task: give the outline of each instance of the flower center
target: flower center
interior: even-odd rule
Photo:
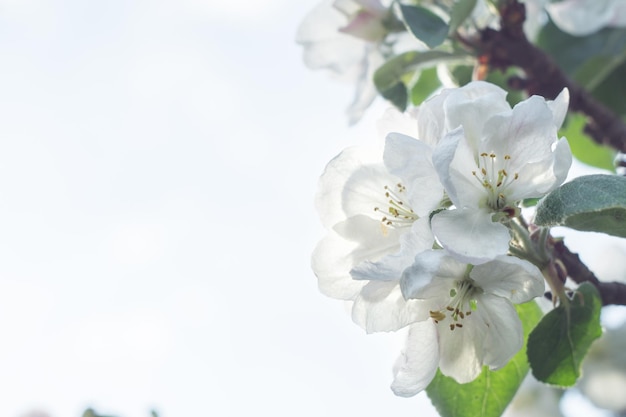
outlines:
[[[482,152],[478,161],[478,171],[472,171],[472,174],[477,180],[487,191],[487,198],[486,205],[496,211],[504,209],[507,205],[506,190],[511,184],[519,178],[519,173],[510,174],[507,170],[511,156],[506,153],[502,158],[493,152],[490,153]]]
[[[472,314],[477,308],[477,301],[474,296],[481,289],[476,287],[471,279],[467,278],[457,282],[456,287],[450,290],[450,302],[444,309],[437,311],[430,311],[430,316],[437,325],[449,318],[449,327],[451,331],[463,327],[463,320]]]
[[[385,193],[384,193],[388,206],[385,208],[375,207],[374,211],[381,213],[383,216],[381,220],[384,232],[387,227],[394,227],[394,228],[410,226],[413,222],[419,218],[408,205],[403,198],[406,193],[406,187],[400,183],[397,183],[394,188],[386,186],[384,187]]]

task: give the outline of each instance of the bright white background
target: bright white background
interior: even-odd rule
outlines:
[[[341,303],[321,296],[309,266],[310,252],[323,233],[312,205],[316,182],[327,161],[345,146],[372,135],[375,117],[350,130],[343,115],[353,88],[333,83],[324,74],[309,72],[301,62],[301,50],[294,42],[297,24],[316,1],[265,0],[245,3],[208,0],[112,0],[104,2],[76,0],[1,0],[0,13],[0,416],[19,416],[34,409],[46,410],[52,417],[77,417],[88,405],[103,413],[132,417],[146,417],[152,406],[164,417],[273,415],[278,416],[414,415],[423,400],[394,398],[388,387],[398,347],[388,336],[367,337],[352,324]]]
[[[392,335],[365,336],[351,321],[342,304],[319,295],[309,264],[310,251],[323,233],[312,205],[317,179],[327,161],[347,145],[376,140],[375,120],[385,107],[380,102],[357,127],[349,129],[342,113],[351,99],[352,87],[331,82],[325,74],[309,72],[301,62],[301,50],[294,42],[296,26],[317,0],[232,2],[209,0],[0,0],[0,416],[17,417],[39,408],[54,417],[77,417],[87,407],[121,417],[146,417],[153,406],[164,417],[199,416],[435,416],[425,396],[408,399],[395,398],[388,387],[399,343]]]

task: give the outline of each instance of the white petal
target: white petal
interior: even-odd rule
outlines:
[[[399,180],[388,173],[382,164],[382,155],[372,148],[360,147],[351,147],[346,149],[328,163],[318,182],[318,188],[315,200],[317,210],[324,226],[328,228],[352,215],[363,214],[375,215],[373,210],[375,206],[386,202],[384,195],[384,186],[394,184]]]
[[[497,154],[503,156],[507,154],[511,157],[509,164],[509,171],[518,172],[525,164],[543,160],[552,153],[552,145],[557,139],[557,130],[552,113],[544,99],[538,96],[533,96],[516,105],[511,112],[493,116],[484,126],[485,137],[482,151],[489,152],[493,151]]]
[[[415,178],[432,175],[434,170],[430,161],[432,153],[431,147],[423,142],[410,136],[399,133],[389,133],[386,138],[383,160],[385,165],[391,174],[395,175],[404,180],[408,183]]]
[[[400,133],[411,137],[418,138],[418,132],[417,119],[420,109],[419,107],[408,109],[405,112],[401,112],[394,107],[391,107],[386,110],[381,118],[377,122],[377,130],[380,137],[385,137],[390,133]]]
[[[373,82],[373,77],[375,72],[385,61],[377,45],[373,44],[366,45],[365,53],[360,62],[360,72],[357,81],[355,95],[352,102],[347,110],[348,118],[351,125],[359,121],[365,111],[377,97],[378,92]]]
[[[480,186],[472,176],[472,172],[476,170],[476,166],[474,160],[474,152],[469,147],[465,139],[463,128],[461,127],[449,132],[445,135],[434,149],[432,158],[433,164],[446,191],[451,201],[458,207],[478,207],[478,201],[484,191],[478,187]]]
[[[350,300],[354,299],[366,282],[353,280],[349,273],[354,261],[350,255],[356,245],[342,238],[332,231],[325,238],[318,243],[312,255],[311,264],[313,270],[318,279],[318,285],[321,292],[329,297],[346,300]]]
[[[439,361],[439,357],[436,330],[433,323],[429,320],[416,323],[410,326],[405,349],[398,359],[394,368],[394,379],[391,388],[396,395],[405,397],[409,397],[415,395],[426,388],[435,376]]]
[[[458,209],[440,212],[433,216],[431,223],[433,233],[442,246],[461,261],[477,265],[488,261],[499,255],[505,255],[508,251],[510,236],[508,229],[503,225],[491,220],[492,215],[484,210]]]
[[[553,161],[554,161],[552,169],[555,177],[555,183],[545,192],[548,192],[560,185],[565,181],[572,163],[572,151],[566,138],[561,138],[556,144],[553,153]]]
[[[384,229],[381,222],[363,215],[357,215],[349,218],[343,222],[337,223],[332,230],[345,239],[357,243],[354,250],[350,254],[354,266],[365,261],[377,261],[387,255],[396,253],[400,251],[401,236],[409,231],[408,229],[400,229],[388,228]]]
[[[502,112],[506,112],[510,110],[510,106],[506,100],[506,91],[492,84],[484,82],[477,81],[460,88],[453,90],[444,102],[444,106],[446,118],[446,127],[449,131],[461,125],[465,131],[465,135],[472,148],[477,149],[477,145],[482,135],[485,123],[491,116]]]
[[[476,162],[478,152],[472,148],[470,143],[466,137],[463,129],[458,129],[447,134],[444,138],[441,143],[453,142],[457,140],[452,137],[458,137],[457,147],[454,150],[454,155],[448,167],[448,171],[446,175],[444,185],[449,195],[451,200],[457,208],[470,208],[475,209],[484,206],[488,191],[483,184],[474,174],[478,172],[480,176],[480,169]]]
[[[403,294],[406,299],[413,298],[418,299],[441,298],[448,300],[450,289],[454,287],[454,282],[463,277],[466,270],[466,264],[461,263],[448,255],[445,251],[439,250],[429,250],[416,255],[414,263],[403,272],[400,284]]]
[[[438,206],[443,196],[443,185],[439,182],[437,174],[431,160],[432,150],[430,146],[412,137],[397,133],[390,133],[386,139],[385,148],[383,158],[385,165],[390,173],[401,179],[407,188],[411,208],[420,216],[426,215]]]
[[[503,367],[521,348],[523,344],[523,334],[521,322],[517,313],[511,302],[503,298],[488,294],[484,294],[479,297],[476,315],[487,325],[484,346],[484,351],[483,364],[488,366],[493,370]]]
[[[404,300],[397,281],[389,282],[371,281],[363,288],[353,304],[352,313],[353,321],[370,333],[374,332],[395,331],[415,322],[429,319],[429,310],[427,304],[417,300]]]
[[[314,8],[304,19],[297,30],[296,41],[304,47],[303,59],[306,65],[312,69],[320,69],[324,68],[332,71],[335,76],[342,80],[353,82],[357,80],[362,73],[362,61],[367,52],[368,43],[349,35],[339,32],[339,28],[347,23],[346,16],[334,8],[331,1],[323,1]]]
[[[536,297],[542,296],[545,290],[545,285],[542,273],[536,266],[524,260],[510,256],[500,256],[493,261],[475,266],[470,273],[470,277],[487,293],[508,299],[516,304],[523,303],[531,300]]]
[[[568,89],[564,88],[558,96],[552,101],[548,101],[547,103],[553,115],[554,124],[557,129],[560,129],[563,123],[568,111],[570,95]]]
[[[422,218],[413,223],[411,230],[403,234],[399,238],[399,247],[398,251],[387,255],[377,260],[367,260],[355,266],[350,273],[354,279],[365,280],[394,281],[399,281],[403,271],[413,263],[416,254],[432,248],[434,240],[429,225],[428,218]],[[401,233],[397,229],[393,229],[395,233]]]
[[[436,325],[438,330],[440,347],[440,362],[439,366],[442,373],[447,376],[454,378],[458,383],[466,383],[475,379],[482,371],[484,351],[484,347],[486,343],[485,336],[487,332],[487,327],[481,319],[475,313],[470,316],[467,316],[462,322],[463,327],[452,330],[448,327],[449,325],[448,320],[441,322]]]

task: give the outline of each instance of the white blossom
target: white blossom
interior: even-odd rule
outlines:
[[[414,264],[405,270],[401,279],[401,287],[404,297],[409,300],[415,299],[423,302],[421,308],[428,308],[430,319],[410,325],[406,346],[395,367],[395,378],[391,388],[397,395],[412,396],[425,388],[435,375],[438,367],[443,374],[453,378],[460,383],[466,383],[475,379],[486,365],[493,370],[498,369],[505,365],[523,345],[523,335],[521,323],[513,304],[523,303],[543,294],[544,284],[541,272],[534,265],[514,257],[501,256],[487,263],[475,266],[465,264],[455,259],[442,250],[431,250],[417,255]]]
[[[296,41],[304,47],[304,62],[311,69],[327,68],[340,79],[350,82],[356,83],[357,89],[354,99],[347,111],[350,123],[358,122],[365,110],[377,96],[377,91],[373,83],[373,75],[376,69],[385,62],[382,42],[389,31],[384,24],[391,11],[377,0],[336,0],[322,2],[306,16],[297,31]]]
[[[553,21],[561,30],[576,36],[583,36],[591,34],[605,27],[622,27],[626,26],[626,0],[564,0],[547,4],[545,7]]]
[[[433,162],[447,193],[455,208],[437,213],[432,219],[432,231],[443,247],[465,262],[477,264],[507,253],[510,238],[509,229],[502,223],[518,213],[518,202],[526,198],[541,197],[559,185],[565,180],[572,158],[567,140],[558,138],[557,131],[564,119],[568,104],[567,90],[563,91],[554,102],[547,102],[541,97],[533,96],[511,108],[505,99],[506,92],[494,85],[483,82],[473,82],[461,88],[450,90],[442,100],[440,122],[446,132],[433,151]]]
[[[433,240],[429,225],[429,213],[438,207],[443,197],[443,190],[430,159],[432,148],[428,144],[400,133],[391,133],[387,137],[383,154],[360,147],[348,148],[329,163],[320,179],[316,203],[322,222],[329,232],[316,248],[312,258],[312,265],[322,292],[331,297],[353,301],[353,320],[369,332],[396,330],[425,317],[423,310],[412,310],[413,301],[405,302],[400,291],[399,282],[403,270],[412,264],[416,253],[432,248]],[[405,117],[404,127],[400,129],[418,131],[416,121],[410,127]]]

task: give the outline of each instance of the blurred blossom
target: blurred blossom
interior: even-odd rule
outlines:
[[[396,36],[390,35],[402,27],[395,17],[391,8],[376,0],[336,0],[320,2],[304,19],[297,30],[296,41],[304,47],[304,62],[311,69],[329,69],[338,79],[356,84],[356,91],[353,101],[347,111],[349,121],[352,125],[359,120],[378,94],[373,82],[373,76],[376,69],[385,62],[386,58],[394,54],[394,46],[397,42]]]
[[[513,400],[504,413],[502,417],[562,417],[563,415],[559,406],[563,390],[552,388],[544,384],[539,382],[529,374],[520,387]]]
[[[583,374],[577,385],[583,394],[587,396],[592,403],[598,407],[607,409],[617,413],[626,413],[626,397],[624,393],[626,389],[626,323],[617,328],[605,330],[603,337],[594,343],[583,364]]]
[[[621,27],[626,26],[626,0],[564,0],[564,1],[549,3],[545,7],[555,24],[562,30],[570,34],[577,36],[583,36],[591,34],[605,27]]]

